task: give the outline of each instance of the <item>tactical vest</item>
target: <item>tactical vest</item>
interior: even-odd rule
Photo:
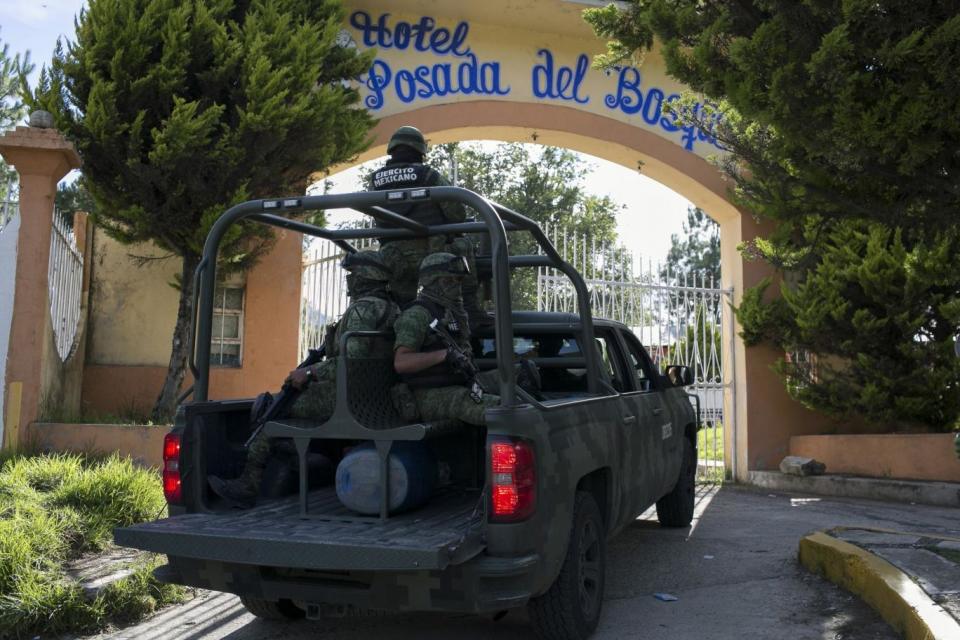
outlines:
[[[392,328],[393,324],[397,320],[397,315],[393,311],[397,306],[391,302],[375,296],[365,296],[359,298],[351,304],[344,313],[344,317],[349,312],[351,307],[365,301],[377,303],[383,303],[383,310],[378,318],[374,328],[368,330],[381,331]],[[330,358],[339,355],[340,326],[342,321],[342,317],[338,321],[327,326],[323,343],[326,357]]]
[[[439,184],[439,175],[433,168],[421,163],[390,163],[373,173],[370,179],[371,190],[379,191],[434,186]],[[436,225],[445,223],[446,219],[442,208],[435,202],[408,203],[402,204],[391,203],[383,208],[425,225]],[[381,228],[394,228],[394,225],[376,220],[375,225]],[[389,242],[393,239],[381,239],[381,245]]]
[[[464,338],[463,328],[456,322],[446,322],[447,309],[443,306],[430,300],[419,298],[404,307],[405,310],[417,305],[426,309],[431,317],[430,325],[436,329],[431,328],[426,337],[421,348],[421,352],[429,352],[448,349],[446,345],[436,331],[445,331],[458,345]],[[413,388],[430,388],[465,385],[469,382],[462,372],[456,371],[446,362],[441,362],[426,369],[410,374],[401,374],[401,380]]]

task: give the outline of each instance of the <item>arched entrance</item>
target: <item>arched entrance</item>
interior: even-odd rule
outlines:
[[[745,289],[770,274],[766,266],[742,259],[737,247],[766,230],[729,201],[729,183],[708,158],[723,153],[708,130],[683,125],[663,106],[678,100],[684,88],[667,76],[662,59],[653,51],[639,68],[625,67],[605,72],[590,68],[590,60],[605,48],[579,15],[583,8],[596,3],[565,0],[489,0],[483,3],[413,0],[382,2],[355,0],[347,3],[347,24],[341,35],[342,46],[376,49],[376,58],[369,74],[359,79],[363,104],[379,119],[370,148],[350,164],[355,164],[384,155],[388,137],[399,125],[410,124],[422,129],[432,143],[482,139],[506,141],[535,142],[584,152],[641,172],[688,198],[721,224],[722,286],[733,289],[735,305]],[[814,416],[788,398],[779,379],[768,368],[778,354],[764,347],[746,349],[738,336],[721,344],[730,390],[724,398],[724,413],[732,423],[728,442],[736,443],[736,461],[727,450],[727,465],[743,481],[750,469],[774,469],[788,450],[790,435],[813,432],[817,423]],[[736,323],[731,309],[725,308],[724,323]]]

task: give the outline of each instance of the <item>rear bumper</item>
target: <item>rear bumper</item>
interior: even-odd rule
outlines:
[[[400,611],[494,612],[524,605],[533,594],[534,578],[541,559],[537,554],[509,558],[495,557],[480,554],[469,561],[440,570],[406,571],[321,571],[299,570],[171,556],[169,564],[158,569],[156,575],[162,581],[272,600],[289,599],[299,604],[316,603],[352,606],[361,609]]]

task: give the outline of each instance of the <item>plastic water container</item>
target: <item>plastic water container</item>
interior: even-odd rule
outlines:
[[[437,462],[429,448],[423,442],[399,441],[394,443],[389,458],[390,485],[389,512],[394,513],[416,508],[424,504],[430,497],[436,484],[437,474]],[[361,514],[370,515],[379,514],[381,499],[380,462],[378,453],[373,443],[366,443],[351,450],[342,460],[337,468],[335,482],[337,496],[344,506]]]

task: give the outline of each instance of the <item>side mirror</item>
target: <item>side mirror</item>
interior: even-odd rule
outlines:
[[[682,365],[668,365],[666,368],[666,375],[673,386],[688,386],[694,383],[694,379],[693,372],[690,367]]]

